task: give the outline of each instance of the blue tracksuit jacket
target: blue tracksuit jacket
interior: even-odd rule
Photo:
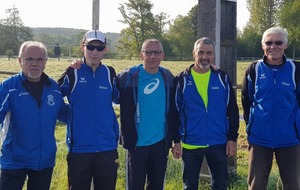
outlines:
[[[1,165],[1,169],[25,169],[40,170],[49,167],[53,167],[55,163],[56,149],[56,142],[54,134],[57,118],[59,115],[65,113],[67,108],[64,103],[59,87],[56,82],[43,73],[41,79],[44,83],[43,92],[41,100],[41,105],[39,106],[36,100],[25,87],[26,79],[22,72],[7,79],[0,84],[0,123],[2,123],[1,132],[2,144],[0,160]]]
[[[111,67],[102,64],[93,72],[92,68],[84,63],[79,69],[68,68],[67,70],[59,80],[59,83],[63,96],[67,96],[70,107],[70,111],[67,132],[67,144],[70,152],[79,153],[92,153],[114,150],[118,147],[119,129],[117,119],[112,104],[113,100],[119,98],[115,86],[115,70]]]
[[[246,71],[243,83],[242,94],[242,101],[244,112],[244,116],[247,126],[246,130],[248,135],[248,139],[249,143],[272,148],[278,148],[296,145],[300,143],[299,138],[300,133],[299,122],[299,114],[300,90],[299,86],[300,70],[300,63],[287,59],[284,55],[284,64],[277,66],[271,66],[265,62],[265,58],[257,61],[251,64]]]
[[[187,144],[201,146],[209,146],[213,145],[224,144],[229,140],[236,141],[238,136],[239,122],[239,116],[238,107],[236,101],[236,97],[233,91],[228,75],[222,70],[211,67],[211,74],[208,87],[208,102],[207,109],[198,91],[191,73],[192,65],[175,78],[178,82],[176,93],[176,99],[177,107],[180,113],[180,119],[181,123],[180,127],[181,141]]]

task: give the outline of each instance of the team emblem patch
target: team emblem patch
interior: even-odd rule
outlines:
[[[50,106],[54,106],[55,104],[55,99],[53,95],[48,95],[47,98],[47,104]]]

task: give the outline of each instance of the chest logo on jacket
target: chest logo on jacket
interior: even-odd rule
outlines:
[[[261,74],[259,79],[266,79],[266,75],[265,74]]]
[[[144,91],[145,94],[150,94],[154,92],[158,87],[160,82],[159,79],[155,78],[154,80],[156,81],[152,82],[145,86]]]
[[[87,79],[86,81],[85,77],[80,77],[79,83],[87,83]]]
[[[47,104],[50,106],[54,106],[55,104],[55,100],[54,96],[50,94],[50,95],[47,96]]]

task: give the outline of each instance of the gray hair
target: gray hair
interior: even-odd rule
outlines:
[[[142,52],[144,47],[144,46],[149,43],[151,42],[158,43],[160,45],[162,52],[163,50],[163,46],[161,42],[157,39],[147,39],[143,42],[142,47]]]
[[[210,43],[213,47],[213,50],[215,50],[215,44],[214,43],[210,38],[206,37],[203,37],[199,39],[194,43],[194,47],[193,51],[196,51],[198,43],[199,44],[204,44],[209,45]]]
[[[19,53],[19,58],[22,58],[24,55],[26,48],[30,46],[36,46],[41,48],[42,49],[43,49],[46,60],[48,58],[48,54],[47,49],[44,43],[35,41],[27,41],[23,43],[20,48]]]
[[[268,29],[263,33],[263,34],[261,42],[263,44],[265,41],[266,37],[270,34],[278,34],[282,36],[283,40],[284,43],[288,43],[288,33],[286,29],[279,27],[272,27]]]

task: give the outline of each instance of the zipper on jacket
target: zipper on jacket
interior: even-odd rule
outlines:
[[[208,118],[208,108],[206,108],[205,121],[206,119],[205,123],[206,121],[206,127],[207,141],[207,146],[209,146],[210,142],[210,137],[209,128],[208,130],[209,126],[207,124],[209,119]]]
[[[276,82],[277,69],[276,71],[274,68],[273,72],[274,76],[274,79],[273,82],[275,86],[277,81]]]
[[[278,99],[276,98],[277,86],[277,75],[278,69],[272,69],[273,73],[273,78],[274,76],[273,81],[273,85],[274,83],[273,89],[274,87],[273,94],[273,100],[274,100]],[[272,138],[272,145],[274,145],[274,141],[276,141],[276,139],[274,138]],[[274,104],[272,104],[273,106],[272,105],[272,110],[276,110]],[[272,137],[274,134],[273,132],[275,131],[272,131]],[[275,120],[272,120],[273,124]]]
[[[40,135],[39,142],[40,140],[39,147],[40,151],[39,149],[40,154],[38,155],[40,155],[39,160],[39,169],[41,169],[42,163],[42,158],[41,158],[43,153],[45,152],[42,150],[42,143],[43,145],[41,138],[41,137]],[[42,131],[41,127],[42,129],[41,114],[42,105],[40,106],[38,106],[39,118],[40,123],[39,126],[39,134],[43,133],[40,131]]]

